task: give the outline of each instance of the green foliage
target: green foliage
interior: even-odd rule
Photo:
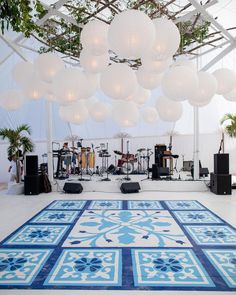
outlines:
[[[27,152],[32,152],[34,148],[34,145],[30,138],[25,135],[31,135],[31,130],[30,126],[26,124],[22,124],[15,129],[5,128],[0,129],[0,138],[1,136],[4,141],[4,139],[8,139],[10,146],[9,144],[8,151],[8,157],[12,157],[14,155],[19,156],[19,150],[22,149],[24,154]]]
[[[230,123],[228,124],[224,127],[225,131],[229,136],[233,138],[236,137],[236,115],[228,113],[226,114],[225,114],[223,118],[222,118],[220,122],[222,126],[227,120]]]

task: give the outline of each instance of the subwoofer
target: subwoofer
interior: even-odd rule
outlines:
[[[152,167],[152,180],[155,180],[160,179],[160,176],[169,176],[170,174],[169,168],[167,167],[158,167],[158,165],[157,164],[153,164]]]
[[[26,175],[29,176],[34,175],[38,175],[38,156],[36,155],[27,155],[26,158],[25,163],[26,161]]]
[[[141,188],[140,187],[139,183],[137,182],[128,182],[126,183],[122,183],[120,188],[121,192],[125,194],[130,193],[138,193]]]
[[[212,192],[218,195],[231,195],[232,191],[231,182],[231,175],[229,174],[217,174],[211,173],[210,176],[210,186],[211,192]]]
[[[82,185],[79,183],[71,183],[67,182],[64,184],[63,191],[66,193],[74,193],[78,194],[82,193],[83,189]]]
[[[220,154],[219,152],[218,154],[214,154],[214,174],[229,174],[229,154],[225,153]]]
[[[40,192],[41,188],[41,184],[40,175],[26,175],[24,178],[24,194],[27,195],[38,195]]]

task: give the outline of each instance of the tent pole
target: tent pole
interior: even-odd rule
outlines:
[[[52,102],[50,101],[46,101],[47,120],[47,150],[48,168],[48,177],[50,182],[52,183],[53,181],[53,161],[52,144]]]
[[[194,107],[194,174],[193,176],[194,180],[198,180],[199,178],[199,107],[195,106]]]

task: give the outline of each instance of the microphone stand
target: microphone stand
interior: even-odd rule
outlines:
[[[126,178],[125,176],[124,180],[129,181],[132,179],[129,177],[128,170],[128,166],[129,152],[129,141],[127,141],[127,147],[126,162]]]

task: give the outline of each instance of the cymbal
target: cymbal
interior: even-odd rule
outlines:
[[[122,155],[123,153],[119,151],[115,150],[114,149],[114,153],[118,155]]]
[[[145,148],[141,148],[136,150],[138,151],[136,152],[142,152],[146,150]]]

